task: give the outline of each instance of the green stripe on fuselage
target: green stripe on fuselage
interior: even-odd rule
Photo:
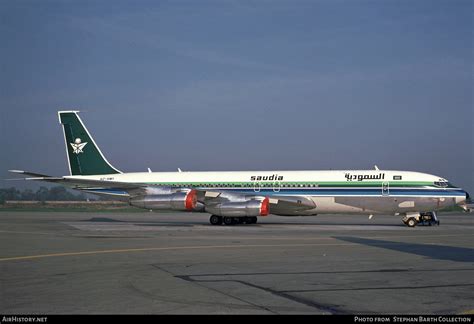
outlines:
[[[290,186],[312,186],[324,188],[327,187],[338,187],[342,188],[353,187],[380,187],[388,182],[390,187],[420,187],[431,186],[436,188],[440,188],[433,185],[433,182],[405,181],[393,181],[381,182],[377,181],[357,182],[359,181],[351,182],[313,182],[309,181],[303,182],[274,182],[270,181],[250,182],[213,182],[203,181],[201,182],[145,182],[149,184],[169,186],[218,186],[235,187],[233,186],[242,187],[252,187],[259,183],[262,186],[272,186],[280,184],[281,187]]]

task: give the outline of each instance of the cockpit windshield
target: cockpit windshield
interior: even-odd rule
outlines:
[[[433,183],[435,184],[433,185],[444,188],[448,187],[452,187],[452,185],[447,181],[438,181]]]

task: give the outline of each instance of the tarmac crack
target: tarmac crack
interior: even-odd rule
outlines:
[[[379,290],[403,290],[410,289],[408,290],[423,289],[440,288],[461,287],[465,287],[474,286],[474,284],[451,284],[449,285],[437,285],[415,286],[416,287],[410,286],[388,287],[371,287],[349,288],[342,288],[320,289],[296,290],[286,290],[280,292],[289,293],[294,293],[315,292],[324,292],[347,291],[356,291]]]
[[[226,279],[218,279],[200,280],[192,279],[193,275],[176,275],[175,277],[197,284],[204,283],[227,282],[232,282],[237,283],[261,290],[269,293],[275,296],[296,302],[315,309],[332,314],[338,314],[340,315],[347,314],[333,306],[324,305],[302,297],[292,295],[287,292],[283,291],[279,291],[269,288],[250,283],[242,280]],[[265,307],[260,305],[255,305],[265,309],[274,313],[276,312]],[[215,289],[205,286],[207,288],[215,290]],[[238,297],[232,296],[230,296],[236,298]],[[245,302],[249,303],[248,301]]]
[[[308,292],[327,292],[348,291],[381,290],[425,289],[459,287],[463,287],[474,286],[474,284],[457,284],[439,285],[411,286],[389,287],[370,287],[348,288],[315,289],[301,290],[277,290],[254,284],[244,280],[232,279],[227,278],[223,279],[205,279],[205,277],[249,276],[264,275],[297,275],[320,274],[342,274],[365,273],[392,273],[417,272],[474,271],[474,268],[448,269],[383,269],[350,271],[319,271],[297,272],[275,273],[271,272],[241,273],[218,273],[206,274],[184,275],[177,275],[156,265],[153,265],[161,270],[165,271],[176,277],[199,285],[237,299],[243,300],[235,296],[230,295],[219,290],[202,285],[202,283],[231,282],[236,283],[264,291],[273,295],[302,304],[309,307],[334,314],[346,314],[337,305],[326,305],[301,296],[296,296],[293,294]],[[256,304],[245,301],[250,304],[254,305]],[[262,307],[260,305],[255,306]],[[263,308],[269,311],[267,308]]]
[[[343,274],[366,273],[386,273],[409,272],[446,272],[469,271],[474,271],[474,268],[469,268],[453,269],[450,268],[446,269],[385,269],[363,270],[355,270],[333,271],[314,271],[292,272],[258,272],[236,273],[219,273],[197,274],[191,275],[194,277],[224,276],[245,276],[268,275],[297,275],[320,274]]]
[[[198,281],[187,278],[187,276],[182,276],[176,275],[168,270],[164,269],[159,266],[155,264],[151,265],[157,269],[161,271],[165,272],[171,275],[176,278],[189,282],[190,282],[198,286],[218,293],[226,296],[240,301],[252,306],[252,308],[255,308],[262,309],[269,312],[274,314],[278,314],[278,313],[264,306],[256,304],[238,297],[221,291],[217,289],[203,285]],[[237,305],[231,305],[234,307]]]

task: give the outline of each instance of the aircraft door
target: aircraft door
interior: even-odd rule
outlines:
[[[383,182],[382,185],[382,195],[384,196],[388,196],[390,192],[389,191],[389,182]]]
[[[279,192],[281,188],[281,184],[280,181],[275,181],[273,184],[273,191],[275,192]]]
[[[261,186],[260,182],[256,181],[255,183],[254,181],[254,188],[253,186],[254,192],[260,192],[261,188]]]

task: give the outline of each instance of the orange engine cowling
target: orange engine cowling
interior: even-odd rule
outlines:
[[[205,207],[205,211],[217,216],[236,217],[244,217],[261,216],[265,216],[269,214],[269,198],[267,197],[262,200],[256,200],[258,199],[244,201],[240,202],[226,202],[208,206]]]
[[[260,210],[260,216],[267,216],[269,213],[269,198],[267,197],[265,197],[262,202]]]
[[[196,190],[191,190],[187,191],[184,191],[166,194],[160,194],[139,196],[131,198],[129,202],[130,205],[141,208],[159,210],[168,210],[191,211],[196,209],[197,203],[197,194]]]

